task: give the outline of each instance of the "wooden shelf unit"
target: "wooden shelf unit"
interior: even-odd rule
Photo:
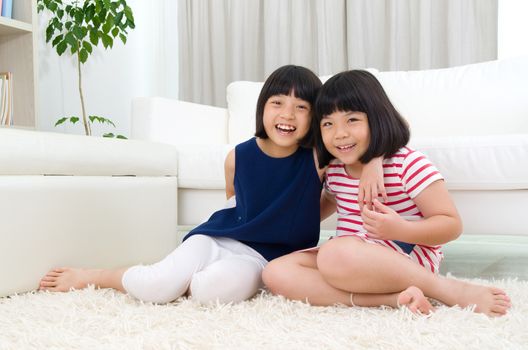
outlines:
[[[13,0],[13,18],[0,17],[0,72],[11,72],[13,76],[13,117],[14,125],[32,128],[36,126],[38,105],[38,57],[37,59],[38,47],[37,43],[38,35],[38,22],[36,0]]]

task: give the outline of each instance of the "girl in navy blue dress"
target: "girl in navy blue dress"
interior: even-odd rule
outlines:
[[[169,302],[187,293],[199,301],[237,302],[249,298],[262,286],[261,273],[267,261],[288,253],[315,245],[318,240],[320,223],[319,202],[323,170],[317,170],[313,149],[301,147],[311,138],[310,128],[312,104],[321,85],[319,78],[311,71],[303,67],[288,65],[280,68],[271,74],[264,84],[257,103],[255,137],[238,145],[228,155],[225,162],[226,196],[232,205],[228,208],[215,212],[208,221],[197,227],[184,238],[184,242],[160,262],[147,266],[139,265],[127,268],[107,270],[94,270],[63,268],[51,270],[41,280],[39,289],[53,291],[68,291],[71,287],[84,288],[90,283],[102,288],[112,288],[126,292],[142,300],[160,303]]]
[[[147,266],[138,265],[128,268],[108,270],[85,270],[65,268],[51,270],[41,281],[40,289],[52,291],[68,291],[71,287],[83,288],[90,284],[103,288],[112,288],[128,293],[141,300],[162,303],[166,303],[186,294],[201,302],[217,301],[224,302],[237,302],[253,296],[262,285],[261,273],[268,261],[288,253],[316,245],[319,237],[320,223],[320,196],[324,169],[319,169],[315,152],[302,146],[311,142],[311,126],[312,104],[321,85],[319,78],[311,71],[302,67],[289,65],[280,68],[271,74],[264,84],[258,99],[256,111],[256,136],[238,145],[228,155],[225,162],[226,196],[231,204],[228,208],[217,211],[204,223],[193,230],[184,238],[184,242],[160,262]],[[382,162],[373,161],[370,179],[375,178]],[[380,182],[364,180],[363,185],[372,186]],[[366,198],[371,195],[370,186],[364,192]]]

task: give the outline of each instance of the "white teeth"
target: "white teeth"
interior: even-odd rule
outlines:
[[[275,127],[281,131],[288,132],[292,132],[296,130],[296,127],[290,125],[282,124],[277,124]]]
[[[337,149],[345,151],[350,149],[354,147],[356,145],[352,144],[350,145],[336,146]]]

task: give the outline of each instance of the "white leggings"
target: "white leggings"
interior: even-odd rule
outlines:
[[[219,238],[202,235],[193,235],[186,240],[177,248],[160,262],[146,266],[140,265],[129,268],[122,277],[122,283],[125,290],[131,295],[143,301],[159,303],[166,303],[174,300],[188,292],[196,300],[203,303],[218,301],[223,303],[243,301],[254,295],[263,285],[261,275],[263,269],[267,262],[260,254],[250,247],[238,241],[228,238]]]

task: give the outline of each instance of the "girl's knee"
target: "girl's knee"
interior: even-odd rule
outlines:
[[[189,246],[193,249],[208,247],[214,244],[215,244],[215,239],[211,237],[206,235],[199,234],[195,234],[186,239],[182,244],[182,246]]]
[[[238,302],[246,300],[253,296],[261,286],[261,280],[260,275],[256,276],[246,276],[244,280],[232,279],[226,276],[210,273],[198,273],[192,278],[189,288],[189,293],[195,301],[205,304],[217,302],[223,303]]]
[[[276,294],[276,291],[281,284],[284,277],[284,272],[281,264],[275,260],[268,263],[264,269],[262,273],[262,280],[265,285],[272,293]]]
[[[143,301],[163,304],[173,301],[184,294],[185,294],[188,286],[177,283],[169,276],[153,272],[150,266],[136,266],[126,271],[123,277],[122,282],[123,286],[127,293],[136,298]]]
[[[290,285],[295,281],[297,273],[295,267],[298,266],[296,263],[283,259],[279,258],[268,263],[264,269],[262,275],[262,279],[265,285],[270,292],[277,295],[285,295],[285,292],[289,290]]]
[[[336,239],[328,242],[322,245],[317,256],[317,265],[319,270],[324,277],[328,279],[335,278],[341,278],[345,275],[349,275],[353,272],[354,266],[356,266],[355,260],[356,256],[354,253],[353,246],[356,242],[345,242],[348,244],[344,244],[343,238],[336,238]]]
[[[232,256],[225,259],[217,261],[198,273],[194,274],[191,280],[189,290],[193,299],[202,303],[208,303],[218,301],[222,303],[237,302],[245,300],[253,296],[262,285],[262,262],[247,256]]]

